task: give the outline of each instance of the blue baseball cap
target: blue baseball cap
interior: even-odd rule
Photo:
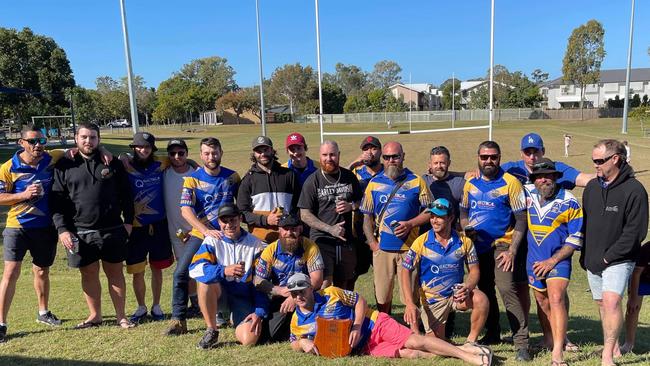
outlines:
[[[543,140],[540,135],[539,135],[535,133],[529,133],[524,136],[521,141],[521,150],[524,150],[528,148],[534,148],[538,150],[540,150],[544,148],[543,144]]]
[[[451,211],[451,207],[450,203],[447,199],[443,198],[438,198],[440,199],[437,199],[429,205],[426,211],[427,212],[431,213],[437,216],[447,216]]]

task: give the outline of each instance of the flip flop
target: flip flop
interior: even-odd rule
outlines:
[[[125,318],[124,318],[117,322],[117,326],[118,326],[124,329],[130,329],[136,327],[137,324],[132,322]]]
[[[102,321],[85,321],[81,323],[80,323],[73,327],[73,329],[77,330],[80,329],[85,329],[89,328],[98,327],[102,324]]]
[[[564,345],[564,351],[572,353],[579,352],[580,350],[579,346],[572,342],[567,340]]]
[[[478,347],[482,350],[486,350],[488,351],[480,354],[481,358],[481,366],[491,366],[492,364],[493,358],[493,354],[491,350],[488,347],[484,346],[480,346]],[[487,363],[484,361],[487,356]]]

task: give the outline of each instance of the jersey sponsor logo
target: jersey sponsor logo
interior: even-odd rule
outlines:
[[[478,208],[481,209],[493,209],[495,208],[495,204],[496,203],[488,201],[479,200],[475,201],[472,201],[470,205],[471,208],[474,209]]]
[[[191,201],[192,199],[192,195],[191,190],[190,190],[187,188],[183,188],[181,194],[181,201]]]
[[[605,211],[610,212],[618,212],[619,210],[618,206],[606,206],[605,209]]]
[[[436,265],[432,264],[430,267],[430,271],[434,274],[438,274],[440,272],[440,268]]]
[[[6,183],[4,181],[0,181],[0,193],[6,193]]]

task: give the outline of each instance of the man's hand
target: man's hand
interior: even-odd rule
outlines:
[[[417,333],[418,323],[419,311],[415,305],[413,304],[409,304],[411,305],[406,305],[406,307],[404,313],[404,320],[411,328],[413,330]]]
[[[132,224],[124,224],[124,227],[127,232],[127,235],[130,236],[132,231],[132,226],[133,228]]]
[[[312,340],[304,339],[303,338],[300,342],[301,347],[305,353],[310,354],[319,355],[319,352],[316,346]]]
[[[510,251],[511,250],[507,250],[500,253],[496,259],[498,263],[498,268],[505,272],[511,272],[513,271],[515,254]]]
[[[286,286],[274,286],[272,292],[273,294],[277,296],[281,296],[286,298],[290,298],[290,292]]]
[[[548,273],[556,266],[557,262],[554,258],[551,257],[543,261],[535,262],[533,264],[533,271],[536,277],[541,278],[545,278]]]
[[[348,202],[344,200],[337,200],[336,202],[336,206],[335,210],[337,214],[343,214],[349,212],[353,210],[353,206],[351,202]]]
[[[277,226],[279,221],[279,218],[283,215],[280,213],[272,213],[268,215],[266,219],[269,226]]]
[[[30,200],[38,197],[42,194],[43,190],[41,185],[37,184],[30,184],[21,194],[21,201],[24,200]]]
[[[351,348],[355,348],[357,346],[361,339],[361,325],[353,325],[350,332],[349,337],[349,343],[351,347]]]
[[[411,231],[413,227],[413,225],[408,221],[400,221],[399,224],[393,231],[396,236],[400,238],[406,237]]]
[[[340,222],[334,225],[331,225],[328,231],[331,235],[343,241],[346,241],[345,234],[345,229],[344,227],[345,221]]]
[[[223,234],[221,231],[213,229],[207,229],[209,230],[205,230],[203,234],[206,237],[211,237],[217,239],[221,239],[223,238]]]
[[[466,172],[464,176],[465,181],[466,180],[469,180],[480,176],[480,171],[477,167],[475,170],[471,170]]]
[[[72,233],[66,231],[60,234],[59,235],[59,240],[65,248],[69,251],[73,250]]]
[[[233,265],[226,266],[224,269],[224,274],[229,277],[242,277],[244,274],[244,266],[240,264],[231,264]]]
[[[109,151],[103,146],[100,145],[98,149],[99,153],[101,154],[102,162],[106,165],[108,166],[113,159],[113,154]]]
[[[368,244],[373,253],[379,250],[380,249],[379,244],[377,240],[373,238],[369,239],[368,240]]]
[[[465,283],[461,283],[458,290],[455,291],[453,298],[455,302],[461,303],[465,301],[469,295],[469,289]]]
[[[262,320],[257,314],[253,313],[251,313],[245,318],[243,322],[246,323],[250,322],[250,331],[254,333],[257,337],[261,334],[262,324]]]
[[[280,307],[280,312],[283,313],[292,313],[295,309],[295,302],[292,297],[287,297]]]

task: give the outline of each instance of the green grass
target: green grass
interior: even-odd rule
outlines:
[[[190,334],[170,338],[160,335],[167,322],[147,323],[126,332],[114,326],[114,312],[103,281],[103,303],[105,327],[75,332],[71,327],[86,318],[87,311],[80,285],[79,271],[67,268],[64,252],[60,249],[51,274],[51,309],[65,321],[61,328],[50,328],[35,323],[36,302],[31,283],[30,259],[26,257],[9,317],[10,340],[0,347],[0,365],[90,365],[99,364],[118,365],[129,364],[152,365],[235,364],[257,365],[312,364],[430,364],[431,361],[386,360],[363,357],[329,360],[293,353],[287,343],[247,348],[235,344],[233,331],[229,329],[221,333],[222,348],[208,352],[196,350],[195,346],[205,329],[201,320],[193,319],[188,322]],[[564,160],[582,171],[594,171],[590,159],[591,147],[596,140],[607,137],[627,139],[632,147],[632,164],[638,173],[638,177],[647,187],[650,182],[650,140],[642,138],[639,125],[631,122],[629,135],[620,135],[620,119],[603,119],[592,121],[531,121],[499,123],[495,125],[494,138],[502,147],[504,161],[519,159],[519,141],[522,135],[531,131],[539,132],[544,138],[548,156],[559,160],[563,154],[563,133],[574,135],[570,158]],[[568,363],[581,365],[599,365],[599,358],[588,356],[602,344],[602,333],[596,307],[587,291],[586,273],[575,263],[569,292],[571,303],[568,337],[582,347],[581,353],[567,355]],[[380,137],[384,142],[395,139],[403,143],[406,151],[406,165],[418,174],[425,171],[430,147],[443,144],[451,149],[453,170],[466,170],[476,166],[476,146],[487,137],[487,130],[464,132],[390,136]],[[243,174],[249,166],[250,141],[260,133],[260,127],[251,125],[233,126],[212,127],[192,126],[193,132],[158,128],[150,129],[159,139],[158,147],[163,151],[168,137],[185,137],[190,147],[190,156],[198,161],[198,141],[205,136],[215,136],[221,140],[225,153],[222,164]],[[310,156],[317,157],[319,137],[317,125],[270,124],[268,133],[275,143],[281,159],[285,161],[284,136],[293,131],[302,132],[311,145]],[[648,364],[650,360],[650,313],[647,300],[637,333],[636,355],[627,355],[620,361],[624,364]],[[103,143],[114,153],[129,150],[130,133],[103,134]],[[335,138],[341,146],[343,165],[356,157],[361,136]],[[325,131],[377,131],[386,129],[384,124],[346,125],[325,125]],[[370,303],[374,302],[371,273],[360,278],[356,288]],[[514,364],[512,345],[495,346],[497,359],[504,364]],[[166,312],[170,311],[171,268],[165,272],[162,307]],[[531,312],[531,345],[540,340],[541,333],[533,305]],[[468,315],[462,313],[456,320],[458,334],[467,334]],[[531,365],[549,365],[550,353],[537,353]],[[136,306],[128,275],[127,312],[132,312]],[[442,128],[448,126],[439,124],[414,124],[414,129]],[[435,359],[435,364],[454,365],[461,362],[449,359]],[[12,152],[0,149],[0,161],[6,161]],[[399,130],[408,130],[407,123],[393,127]],[[395,311],[401,318],[402,307],[396,304]],[[509,329],[502,313],[502,329]]]

